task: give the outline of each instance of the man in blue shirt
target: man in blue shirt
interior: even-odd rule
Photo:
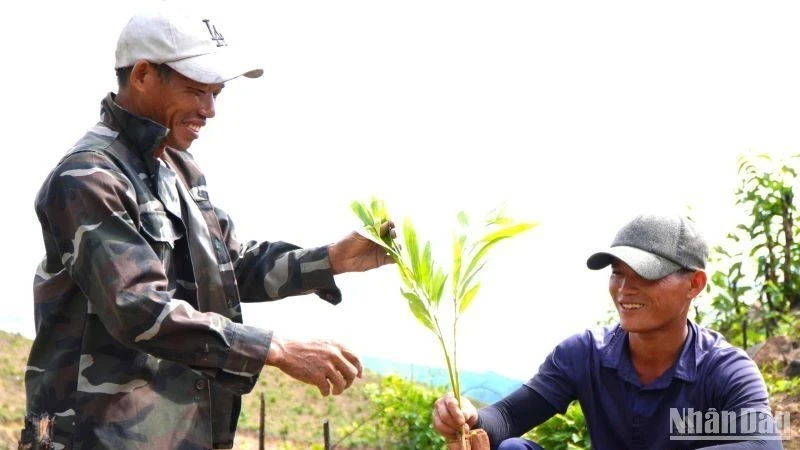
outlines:
[[[434,428],[447,439],[454,439],[465,426],[484,429],[490,437],[492,448],[503,450],[541,450],[539,444],[517,437],[558,413],[564,413],[572,400],[578,400],[584,413],[593,448],[604,450],[639,449],[691,449],[712,446],[716,449],[782,449],[780,437],[769,408],[766,386],[757,367],[745,352],[728,344],[720,334],[698,326],[687,319],[690,303],[706,286],[705,264],[709,246],[687,218],[657,215],[640,215],[621,228],[609,249],[592,255],[586,265],[595,271],[611,265],[609,292],[619,315],[619,323],[599,330],[577,334],[560,343],[548,356],[536,375],[517,390],[496,404],[478,410],[463,396],[460,410],[451,394],[436,401],[433,414]]]

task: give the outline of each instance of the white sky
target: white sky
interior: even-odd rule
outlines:
[[[242,239],[285,240],[309,247],[334,241],[359,225],[349,208],[351,200],[383,197],[398,221],[407,215],[440,252],[447,254],[458,209],[477,215],[504,201],[513,217],[541,222],[539,229],[497,247],[484,274],[482,291],[462,320],[460,353],[462,368],[494,371],[521,379],[531,376],[556,342],[605,318],[611,305],[606,290],[607,273],[586,270],[585,257],[608,244],[619,225],[642,209],[686,210],[687,204],[714,245],[737,223],[733,205],[737,156],[751,150],[781,155],[800,151],[800,30],[795,2],[687,1],[657,2],[413,1],[310,1],[192,2],[194,6],[215,5],[225,9],[212,16],[229,44],[250,47],[266,69],[264,78],[232,80],[218,101],[217,114],[191,149],[206,171],[213,202],[233,215]],[[33,336],[31,280],[44,251],[32,201],[43,178],[66,150],[96,121],[101,98],[115,87],[113,67],[116,37],[134,5],[109,1],[19,2],[3,15],[4,64],[0,76],[5,96],[0,112],[7,163],[1,185],[7,217],[0,226],[6,240],[2,275],[5,294],[0,328]],[[245,307],[246,323],[273,328],[282,336],[325,337],[345,342],[360,354],[439,366],[440,352],[432,336],[415,322],[399,293],[399,278],[392,267],[338,278],[346,300],[336,308],[310,296]]]

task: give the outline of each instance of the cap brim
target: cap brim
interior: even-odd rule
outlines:
[[[170,67],[186,77],[198,82],[206,84],[220,84],[241,76],[252,78],[260,77],[263,73],[263,69],[257,68],[255,64],[233,51],[223,48],[216,52],[165,63]]]
[[[615,246],[603,252],[599,252],[594,254],[587,259],[587,267],[593,270],[599,270],[611,264],[616,259],[620,260],[632,268],[637,274],[646,279],[651,280],[656,280],[664,277],[680,269],[681,266],[667,259],[660,256],[634,247],[622,246]]]

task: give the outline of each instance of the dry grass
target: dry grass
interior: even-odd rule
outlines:
[[[22,426],[22,419],[25,413],[25,398],[23,382],[24,371],[31,342],[27,339],[19,335],[7,333],[0,331],[0,449],[17,449],[16,443]]]

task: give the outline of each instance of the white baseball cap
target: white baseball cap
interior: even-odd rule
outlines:
[[[137,61],[144,60],[157,64],[166,64],[179,73],[197,82],[208,84],[218,84],[242,76],[256,78],[263,74],[263,70],[243,55],[231,48],[225,40],[223,34],[209,18],[193,16],[173,11],[160,10],[137,13],[131,18],[123,29],[117,42],[115,69],[133,66]]]

